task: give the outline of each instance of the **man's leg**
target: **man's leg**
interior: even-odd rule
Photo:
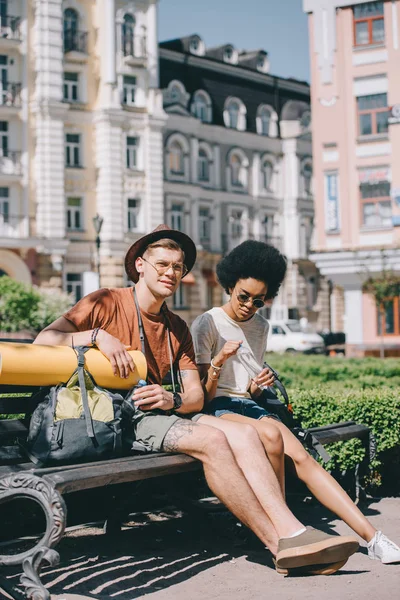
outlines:
[[[333,563],[342,564],[358,549],[358,544],[354,538],[349,537],[329,536],[318,531],[308,529],[301,533],[303,526],[289,510],[284,501],[277,481],[271,468],[273,485],[268,491],[273,497],[270,502],[277,523],[276,527],[256,496],[242,470],[237,463],[231,447],[224,433],[216,427],[178,420],[174,423],[165,436],[162,449],[166,451],[186,453],[199,459],[203,462],[207,480],[212,490],[231,511],[239,519],[252,530],[277,558],[277,567],[287,569],[311,565]],[[217,424],[220,420],[210,417],[212,425]],[[254,448],[254,454],[258,454],[259,448]],[[263,448],[264,462],[267,462]],[[237,435],[241,435],[238,428]]]

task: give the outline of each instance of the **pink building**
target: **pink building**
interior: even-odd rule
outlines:
[[[309,14],[313,151],[314,162],[316,227],[313,259],[324,276],[334,283],[331,301],[332,329],[346,331],[349,354],[363,354],[378,349],[382,334],[387,348],[400,348],[400,299],[392,298],[385,303],[385,316],[381,323],[373,299],[362,292],[363,281],[369,276],[379,276],[383,269],[391,269],[400,274],[400,0],[373,1],[345,0],[303,0],[303,10]]]

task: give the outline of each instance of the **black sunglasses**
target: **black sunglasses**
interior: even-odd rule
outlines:
[[[240,304],[245,305],[251,302],[254,307],[258,309],[263,307],[265,304],[265,300],[263,300],[259,298],[253,298],[249,296],[246,294],[236,294],[236,296]]]

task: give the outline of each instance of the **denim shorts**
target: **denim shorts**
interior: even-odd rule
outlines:
[[[269,412],[264,408],[258,405],[255,401],[249,398],[230,397],[227,396],[223,397],[216,397],[205,407],[204,412],[217,417],[223,416],[221,415],[232,413],[258,420],[265,417],[271,417],[280,420],[275,414]]]

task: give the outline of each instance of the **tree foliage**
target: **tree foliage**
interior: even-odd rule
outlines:
[[[386,299],[395,297],[400,295],[400,277],[391,271],[385,271],[378,277],[370,277],[363,283],[363,291],[373,296],[378,309]]]
[[[72,305],[72,300],[70,296],[62,292],[55,290],[42,290],[34,286],[30,286],[6,276],[0,277],[0,331],[12,333],[22,330],[30,330],[33,332],[37,332],[44,328],[66,311]]]

